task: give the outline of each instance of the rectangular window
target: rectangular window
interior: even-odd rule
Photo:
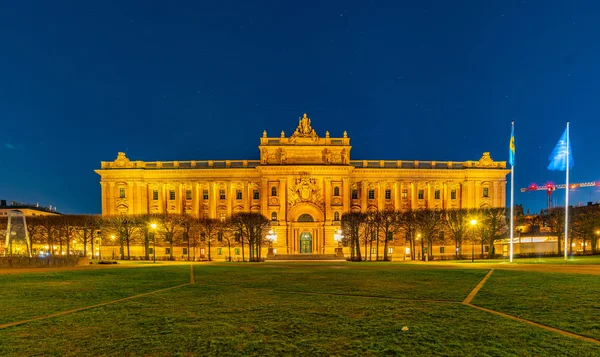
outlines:
[[[358,199],[358,191],[357,189],[353,189],[351,192],[351,198],[354,199]]]
[[[217,255],[222,255],[222,248],[217,248]]]
[[[120,188],[119,191],[119,197],[121,198],[125,198],[125,188]]]
[[[422,200],[423,198],[424,200],[424,190],[419,190],[418,193],[418,199]]]
[[[376,248],[371,248],[371,254],[376,254],[377,252],[376,253]]]
[[[408,197],[408,191],[407,189],[403,189],[402,192],[401,196],[403,200],[406,200]]]
[[[485,249],[484,250],[486,253],[489,252],[489,246],[485,246]]]
[[[192,198],[192,191],[190,190],[186,190],[186,200],[191,200]]]
[[[219,190],[219,199],[221,200],[225,200],[226,198],[225,191],[226,190],[223,189]]]
[[[242,198],[242,191],[240,190],[236,190],[236,200],[241,200]]]
[[[171,254],[171,252],[170,248],[165,248],[165,254]]]
[[[152,199],[154,200],[158,200],[159,195],[158,190],[153,190],[152,195]]]
[[[456,194],[457,194],[456,190],[452,189],[454,190],[451,190],[451,199],[454,199],[452,200],[456,199]]]
[[[240,248],[235,248],[235,253],[236,255],[240,255]]]
[[[436,199],[440,199],[441,194],[440,191],[441,190],[435,190],[434,193],[434,198]]]
[[[153,254],[153,248],[149,248],[148,250],[149,254]]]
[[[391,191],[390,189],[386,189],[385,192],[385,199],[387,200],[391,199]]]
[[[484,187],[483,190],[483,197],[485,198],[489,197],[489,189],[488,187]]]
[[[226,218],[226,214],[224,213],[220,213],[220,220],[221,222],[225,222]]]
[[[260,199],[260,194],[259,190],[253,190],[253,199],[256,200]]]
[[[184,247],[183,249],[183,253],[181,254],[186,255],[188,254],[188,250],[187,247]]]
[[[445,247],[441,246],[440,249],[440,253],[443,253],[441,254],[445,253]]]
[[[169,200],[175,200],[175,192],[174,190],[170,190],[169,193]]]
[[[393,247],[388,247],[388,254],[393,254]]]
[[[444,231],[440,231],[438,236],[439,240],[443,241],[444,239]]]
[[[374,190],[368,190],[368,199],[374,199],[375,197]]]
[[[208,200],[209,198],[209,193],[208,193],[209,191],[207,190],[203,190],[203,200]]]

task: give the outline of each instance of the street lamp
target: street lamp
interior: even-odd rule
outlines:
[[[111,235],[112,245],[112,258],[114,261],[115,257],[114,245],[115,243],[115,235]]]
[[[269,257],[276,253],[275,252],[273,248],[273,244],[276,243],[277,239],[277,235],[273,230],[269,230],[268,235],[267,233],[266,237],[269,242],[269,247],[267,255]]]
[[[420,255],[419,260],[420,260],[424,259],[424,255],[423,246],[421,245],[422,250],[421,248]],[[421,236],[421,235],[422,234],[418,233],[417,233],[416,238],[420,243]]]
[[[474,262],[474,251],[475,233],[475,225],[477,224],[477,220],[476,219],[472,219],[470,222],[470,223],[472,227],[472,262]]]
[[[344,237],[341,229],[338,229],[336,233],[334,235],[334,241],[338,242],[338,245],[340,245],[342,240]]]
[[[154,223],[153,222],[150,226],[152,230],[150,233],[150,236],[153,242],[153,262],[156,263],[156,251],[155,236],[155,232],[157,225]]]

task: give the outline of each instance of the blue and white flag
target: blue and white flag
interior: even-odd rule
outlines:
[[[567,167],[567,151],[568,153],[568,164],[570,169],[574,166],[574,162],[569,138],[567,129],[566,128],[563,134],[558,142],[549,158],[550,162],[547,169],[554,171],[566,171]]]

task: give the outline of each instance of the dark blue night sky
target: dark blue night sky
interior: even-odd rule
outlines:
[[[564,183],[564,173],[547,171],[548,157],[563,131],[567,120],[571,122],[571,139],[576,165],[571,172],[572,182],[600,180],[598,137],[600,133],[600,2],[596,1],[295,1],[193,1],[188,3],[171,1],[40,1],[21,1],[0,2],[0,198],[57,206],[60,211],[72,213],[100,213],[100,178],[92,171],[124,150],[132,160],[259,159],[257,146],[263,130],[276,137],[284,129],[289,136],[303,112],[308,112],[319,135],[340,136],[345,129],[352,140],[352,159],[454,160],[476,160],[487,150],[495,160],[507,160],[511,120],[516,122],[516,188],[548,181]],[[545,192],[517,193],[515,201],[536,212],[545,205]],[[599,190],[586,188],[571,196],[574,203],[599,200]]]

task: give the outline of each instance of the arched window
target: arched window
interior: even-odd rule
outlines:
[[[277,196],[277,187],[273,186],[271,190],[271,196]]]
[[[334,187],[334,196],[340,196],[340,191],[339,187],[335,186],[337,187]]]
[[[340,216],[339,212],[334,212],[334,221],[338,221],[340,220]]]
[[[298,218],[298,222],[314,222],[314,221],[313,217],[309,214],[305,214],[307,213],[300,215]]]
[[[272,212],[271,217],[271,221],[276,221],[278,220],[277,213],[278,212]]]

